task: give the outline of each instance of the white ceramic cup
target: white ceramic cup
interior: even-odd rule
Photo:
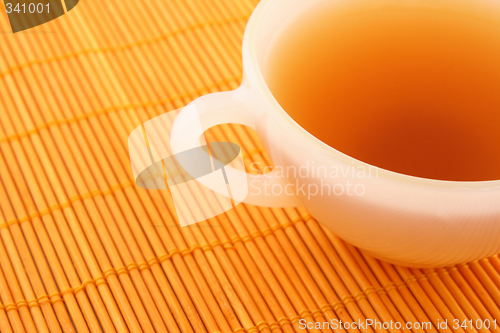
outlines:
[[[241,86],[233,91],[210,94],[199,98],[186,106],[175,121],[171,136],[172,151],[176,153],[200,146],[199,137],[210,127],[225,123],[243,124],[256,130],[275,166],[274,171],[256,176],[244,175],[241,171],[233,170],[248,178],[249,192],[244,202],[254,205],[284,207],[303,206],[321,223],[341,238],[369,254],[393,263],[418,267],[438,267],[476,260],[500,252],[500,181],[466,182],[440,181],[415,177],[376,168],[344,154],[319,140],[296,123],[277,102],[266,84],[267,58],[277,40],[295,19],[311,9],[320,10],[324,6],[343,0],[263,0],[257,7],[247,25],[243,43],[243,81]],[[394,6],[428,6],[433,10],[439,10],[432,1],[394,1]],[[338,170],[335,177],[313,176],[311,169]],[[314,189],[323,187],[336,190],[336,194],[313,194]],[[203,128],[194,125],[194,119],[200,119]],[[446,2],[453,5],[453,1],[440,0],[441,4]],[[351,194],[347,193],[350,182]]]

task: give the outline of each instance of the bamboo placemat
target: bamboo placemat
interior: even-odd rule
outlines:
[[[45,25],[13,35],[2,8],[0,43],[0,332],[172,332],[195,333],[214,332],[283,333],[302,332],[301,319],[311,323],[330,321],[357,322],[369,319],[390,323],[432,323],[432,327],[405,329],[370,327],[359,329],[311,328],[308,332],[477,332],[500,332],[500,260],[497,256],[454,267],[427,270],[411,269],[386,264],[363,254],[324,229],[302,209],[271,209],[244,205],[201,223],[183,228],[177,227],[169,191],[147,191],[134,186],[127,147],[127,136],[136,127],[156,116],[181,107],[200,95],[238,87],[241,73],[240,49],[245,23],[257,2],[253,0],[108,0],[104,1],[82,1],[73,11]],[[255,134],[245,128],[226,125],[212,129],[206,138],[236,142],[243,148],[246,162],[269,163]],[[477,322],[498,320],[495,328],[454,327],[453,320]],[[446,319],[448,328],[437,328]]]

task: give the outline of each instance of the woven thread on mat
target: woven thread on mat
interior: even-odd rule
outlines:
[[[0,77],[4,76],[31,66],[49,63],[89,54],[93,54],[126,50],[138,46],[146,45],[164,40],[189,31],[211,26],[227,24],[237,22],[243,22],[248,21],[249,15],[243,15],[245,16],[226,19],[227,20],[214,21],[200,22],[153,38],[141,40],[123,45],[106,47],[95,49],[88,49],[70,53],[63,55],[40,60],[36,59],[10,68],[0,73]]]
[[[259,237],[263,238],[279,229],[284,230],[295,225],[295,224],[311,220],[315,221],[313,217],[308,214],[286,222],[282,224],[277,223],[266,229],[254,231],[254,233],[243,236],[234,236],[228,241],[222,241],[216,240],[209,244],[202,245],[197,244],[185,249],[172,249],[167,254],[157,257],[151,258],[142,263],[129,263],[124,267],[116,268],[112,268],[102,273],[104,276],[85,281],[82,285],[72,289],[75,294],[86,287],[87,283],[93,283],[97,286],[105,282],[109,275],[118,275],[126,273],[133,269],[143,270],[157,264],[161,264],[176,254],[184,256],[192,253],[198,249],[205,251],[213,251],[216,246],[220,246],[226,249],[235,249],[234,244],[238,242],[244,243],[255,239]],[[362,298],[366,298],[371,292],[388,292],[392,289],[396,289],[407,288],[409,284],[422,280],[427,280],[428,276],[439,275],[436,271],[431,270],[432,274],[423,274],[419,276],[410,275],[401,282],[396,284],[391,282],[378,289],[370,286],[361,292],[355,295],[346,295],[337,303],[330,305],[325,305],[319,309],[313,311],[321,310],[323,312],[333,309],[334,311],[348,303],[354,301],[358,301]],[[114,185],[109,188],[71,197],[68,202],[58,205],[53,205],[50,208],[40,212],[35,212],[27,216],[12,219],[0,225],[0,228],[6,228],[13,224],[19,224],[29,221],[34,218],[49,214],[55,210],[61,210],[70,206],[73,201],[82,200],[98,195],[103,195],[110,194],[119,189],[124,189],[133,185],[135,181],[131,180],[123,183]],[[47,301],[53,303],[63,300],[60,295],[71,290],[67,290],[47,297]],[[37,300],[25,301],[17,301],[23,304],[18,306],[33,304],[35,302],[42,303],[46,296],[42,294]],[[263,149],[256,149],[253,153],[261,153]],[[441,268],[442,273],[449,274],[445,268]],[[55,301],[51,301],[52,298],[59,296]],[[466,263],[461,265],[465,267],[469,267]],[[456,270],[456,267],[451,267],[450,270]]]
[[[72,118],[55,120],[37,125],[36,127],[28,131],[21,132],[5,137],[0,137],[0,143],[16,140],[35,134],[44,129],[47,129],[53,126],[59,126],[62,124],[68,124],[72,122],[77,122],[111,112],[116,112],[122,110],[127,110],[146,107],[151,107],[173,102],[176,100],[181,100],[184,98],[195,96],[201,92],[216,87],[221,84],[241,79],[241,75],[235,77],[226,79],[201,88],[194,91],[160,100],[139,103],[126,105],[119,105],[95,111],[92,111]]]

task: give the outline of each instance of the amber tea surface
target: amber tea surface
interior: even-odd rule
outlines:
[[[471,15],[467,8],[454,8],[465,15],[428,9],[398,8],[371,10],[360,10],[364,1],[357,1],[357,8],[333,6],[327,10],[308,14],[290,28],[274,47],[265,76],[273,95],[289,115],[300,125],[323,142],[352,157],[382,168],[410,175],[441,180],[466,181],[500,180],[500,24],[477,14]]]

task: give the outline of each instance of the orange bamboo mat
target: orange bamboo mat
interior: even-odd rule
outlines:
[[[0,282],[0,332],[152,332],[191,333],[218,332],[279,333],[306,332],[300,322],[355,321],[375,320],[393,324],[386,330],[380,325],[354,329],[311,328],[309,333],[332,332],[500,332],[500,259],[496,256],[456,267],[431,270],[410,269],[386,264],[364,255],[325,230],[302,209],[269,209],[243,205],[207,221],[184,228],[176,227],[171,198],[166,191],[146,191],[133,185],[126,139],[134,128],[157,115],[178,108],[204,93],[237,88],[241,73],[240,47],[245,24],[257,1],[253,0],[128,0],[82,1],[74,10],[54,21],[15,35],[9,33],[7,14],[0,14]],[[212,140],[225,139],[241,144],[247,161],[268,162],[254,134],[243,127],[220,126],[208,133]],[[394,323],[409,324],[413,329],[396,329]],[[489,320],[490,328],[473,328]],[[456,328],[454,318],[467,324]],[[447,319],[447,328],[437,326]]]

